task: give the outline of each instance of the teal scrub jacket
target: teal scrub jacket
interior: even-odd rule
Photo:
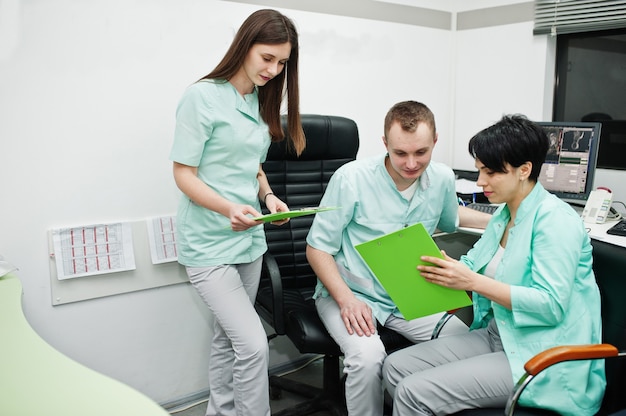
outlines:
[[[344,164],[331,178],[321,202],[322,206],[337,206],[342,208],[317,214],[307,237],[307,242],[310,246],[333,255],[343,279],[357,297],[369,305],[375,318],[383,324],[391,314],[402,316],[395,304],[354,247],[359,244],[419,222],[432,234],[437,229],[453,233],[458,225],[458,204],[455,189],[455,178],[452,169],[441,163],[431,162],[420,178],[413,198],[409,202],[401,195],[385,167],[385,154]],[[315,297],[329,295],[325,287],[318,281]]]
[[[242,204],[249,204],[260,212],[258,173],[260,164],[265,161],[270,144],[270,138],[267,125],[260,116],[257,90],[242,97],[230,82],[202,81],[191,85],[184,93],[177,107],[174,141],[170,155],[171,160],[185,165],[197,167],[199,178],[224,198]],[[177,214],[177,230],[178,262],[186,266],[203,267],[230,264],[249,263],[260,257],[267,249],[263,226],[257,226],[241,232],[231,231],[229,218],[196,204],[183,194],[180,201]]]
[[[474,318],[471,329],[485,327],[490,319],[496,319],[503,345],[509,361],[515,383],[523,374],[525,362],[539,352],[552,347],[567,344],[589,344],[601,342],[601,322],[600,295],[592,268],[592,247],[583,223],[578,214],[567,204],[548,192],[538,183],[520,205],[514,225],[510,230],[505,252],[496,272],[495,279],[511,285],[512,311],[473,292]],[[520,404],[551,409],[563,415],[593,415],[599,409],[606,385],[603,360],[575,361],[556,365],[543,372],[532,381],[521,396]],[[494,215],[481,238],[461,260],[474,271],[482,272],[495,253],[510,217],[509,209],[503,205]]]

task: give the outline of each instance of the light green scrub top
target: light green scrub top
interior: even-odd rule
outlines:
[[[592,268],[592,246],[581,218],[570,206],[545,190],[538,182],[532,191],[521,203],[513,226],[510,230],[505,251],[496,271],[494,279],[511,285],[512,311],[473,292],[474,320],[471,329],[486,327],[491,319],[495,319],[515,382],[523,375],[525,362],[541,351],[556,346],[568,344],[593,344],[601,342],[601,324],[600,295]],[[562,363],[545,370],[528,385],[520,399],[522,405],[551,409],[562,415],[594,415],[599,408],[605,387],[604,360],[589,360]],[[503,206],[496,211],[480,240],[461,260],[473,270],[482,273],[496,252],[510,217],[509,207]]]
[[[216,81],[203,81],[192,84],[184,93],[177,107],[174,140],[170,155],[172,161],[198,168],[198,177],[221,196],[236,203],[250,205],[260,211],[258,174],[260,164],[264,162],[270,145],[270,138],[267,125],[260,116],[257,90],[242,97],[230,82]],[[261,256],[267,249],[263,227],[257,226],[241,232],[231,231],[229,218],[196,204],[183,194],[180,201],[177,216],[177,243],[179,263],[192,267],[204,267],[225,264],[249,263]]]
[[[432,234],[437,228],[452,233],[458,225],[458,204],[455,189],[455,179],[453,171],[445,165],[432,161],[421,176],[414,197],[409,202],[400,194],[384,165],[386,155],[375,157],[354,161],[342,166],[332,176],[321,202],[321,206],[337,206],[342,208],[317,214],[307,237],[307,242],[310,246],[333,255],[343,279],[359,299],[363,300],[371,307],[374,317],[383,324],[391,314],[402,316],[394,303],[353,246],[420,222]],[[330,295],[319,280],[314,297]]]

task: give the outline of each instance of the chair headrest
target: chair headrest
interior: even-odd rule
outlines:
[[[286,149],[286,139],[279,143],[272,143],[268,153],[267,160],[312,160],[355,159],[359,144],[359,138],[357,125],[353,120],[339,116],[334,116],[307,114],[302,114],[301,117],[303,129],[306,137],[306,147],[303,153],[299,157]],[[283,116],[283,129],[287,135],[286,121]]]

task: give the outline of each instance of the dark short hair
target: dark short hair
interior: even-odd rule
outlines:
[[[527,162],[532,162],[532,169],[528,179],[536,182],[541,170],[541,166],[545,160],[549,147],[549,140],[543,128],[522,114],[504,115],[498,122],[484,129],[470,139],[468,147],[470,155],[479,160],[487,168],[495,172],[507,172],[505,165],[508,164],[514,167],[518,167]]]

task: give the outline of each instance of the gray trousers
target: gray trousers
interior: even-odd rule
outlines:
[[[224,265],[202,268],[187,268],[189,279],[211,311],[214,317],[213,333],[209,361],[209,384],[210,396],[206,416],[246,416],[255,415],[270,416],[268,374],[269,350],[266,333],[253,305],[259,285],[262,257],[251,263],[235,265]]]
[[[383,367],[384,388],[393,396],[393,416],[446,415],[470,408],[491,407],[504,407],[514,384],[508,360],[503,350],[494,320],[492,320],[488,328],[478,329],[465,334],[454,335],[415,345],[393,353],[386,360]]]
[[[349,335],[340,314],[339,307],[332,297],[316,298],[316,306],[320,317],[330,334],[340,347],[344,355],[343,370],[346,375],[345,392],[348,414],[352,416],[382,416],[384,403],[383,399],[382,366],[387,354],[378,333],[370,336]],[[442,315],[441,313],[409,321],[392,316],[383,325],[403,335],[408,339],[415,342],[430,340],[434,327]],[[468,328],[462,321],[455,317],[447,323],[442,332],[442,336],[459,333],[468,333]]]

